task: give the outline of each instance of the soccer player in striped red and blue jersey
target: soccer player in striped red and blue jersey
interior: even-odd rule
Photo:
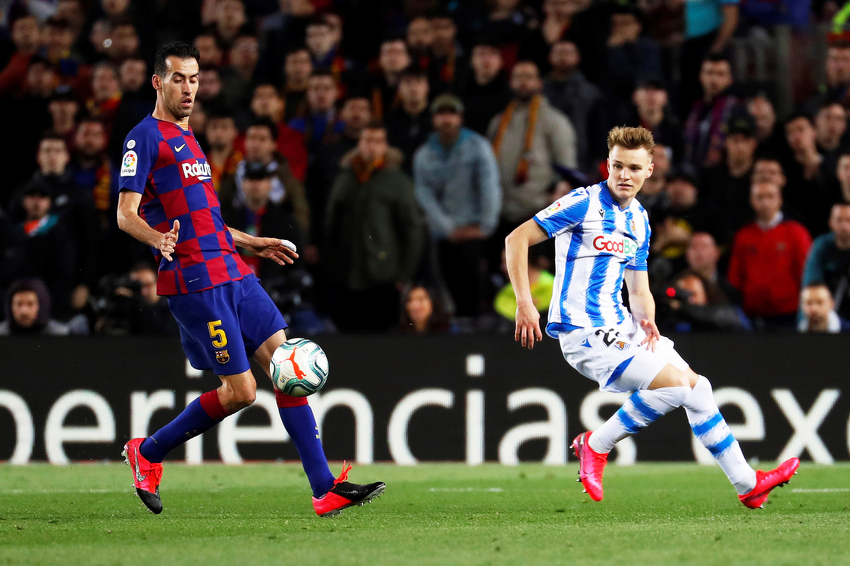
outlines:
[[[184,43],[175,41],[161,48],[156,55],[152,84],[157,93],[156,109],[127,135],[120,171],[118,215],[119,228],[152,247],[159,266],[157,293],[168,297],[169,307],[178,322],[183,348],[193,368],[213,371],[221,378],[221,387],[201,395],[170,423],[147,438],[131,439],[124,447],[124,454],[131,467],[137,495],[154,514],[163,511],[158,487],[162,477],[162,459],[174,448],[209,429],[228,416],[253,403],[257,386],[248,361],[251,355],[266,369],[275,350],[286,340],[285,323],[279,311],[235,249],[237,245],[281,265],[290,264],[298,257],[293,243],[275,238],[258,238],[227,227],[222,220],[219,201],[212,183],[210,167],[188,124],[200,78],[198,50]],[[293,397],[275,391],[281,420],[298,451],[313,492],[313,505],[317,515],[331,516],[350,506],[360,505],[380,495],[385,487],[381,481],[362,486],[347,482],[348,466],[336,480],[329,469],[311,409],[305,397]]]
[[[761,507],[774,487],[787,483],[799,466],[799,459],[791,458],[770,472],[754,471],[748,464],[715,403],[710,381],[694,372],[675,350],[672,341],[661,336],[654,321],[655,305],[650,289],[647,271],[650,231],[647,213],[634,198],[653,171],[652,156],[655,144],[651,133],[643,128],[615,128],[608,135],[608,179],[594,186],[576,188],[512,232],[505,241],[508,271],[517,299],[515,339],[529,349],[542,338],[538,313],[531,298],[527,265],[528,247],[552,237],[556,239],[556,276],[546,333],[559,340],[565,359],[582,375],[598,382],[602,391],[633,393],[617,413],[594,432],[583,432],[571,444],[579,460],[579,479],[595,502],[603,498],[602,477],[608,454],[618,441],[636,433],[676,407],[683,406],[694,434],[711,453],[737,491],[741,502],[749,508]],[[622,303],[622,282],[628,287],[630,304],[628,310]]]

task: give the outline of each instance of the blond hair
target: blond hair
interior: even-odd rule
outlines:
[[[625,149],[632,150],[643,148],[649,153],[650,157],[654,155],[655,143],[652,133],[648,130],[642,127],[634,127],[618,126],[609,131],[607,142],[609,153],[615,146],[619,146]]]

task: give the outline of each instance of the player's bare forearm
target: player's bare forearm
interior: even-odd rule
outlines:
[[[146,244],[156,248],[163,234],[152,228],[143,220],[138,216],[138,210],[142,195],[131,191],[122,191],[119,195],[117,218],[119,228],[141,242]]]
[[[507,269],[517,301],[515,340],[520,341],[523,347],[533,348],[534,342],[542,340],[542,334],[539,324],[539,314],[533,302],[530,289],[528,270],[528,248],[532,245],[544,241],[548,237],[537,224],[534,220],[529,220],[514,230],[505,240]]]
[[[255,237],[240,231],[228,226],[228,230],[229,230],[233,238],[235,245],[246,249],[252,247]]]

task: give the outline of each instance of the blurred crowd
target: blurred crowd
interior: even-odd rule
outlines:
[[[244,255],[286,317],[293,333],[512,331],[516,305],[504,267],[503,240],[511,230],[574,188],[605,180],[606,132],[615,125],[644,126],[656,136],[655,169],[638,198],[650,215],[652,230],[650,272],[662,331],[764,331],[841,332],[850,326],[850,259],[850,33],[843,30],[846,14],[835,1],[709,0],[205,0],[13,0],[0,3],[0,96],[4,110],[0,152],[0,293],[5,299],[0,334],[177,334],[166,300],[156,295],[153,253],[118,229],[116,219],[118,177],[125,135],[153,109],[152,60],[158,46],[181,39],[200,50],[201,80],[190,124],[208,159],[226,224],[251,234],[294,240],[302,257],[292,268]],[[545,320],[553,284],[552,241],[534,248],[529,258],[533,297]],[[770,64],[765,76],[753,76],[738,46],[745,43],[773,62],[786,52],[785,66]]]

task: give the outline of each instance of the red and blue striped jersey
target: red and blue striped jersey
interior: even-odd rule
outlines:
[[[210,165],[190,129],[185,130],[174,123],[158,120],[149,115],[130,131],[125,140],[119,180],[119,189],[133,191],[142,194],[139,215],[148,225],[162,233],[169,232],[175,219],[180,221],[179,237],[170,263],[157,249],[153,250],[159,266],[156,292],[160,295],[173,295],[197,292],[241,279],[252,272],[236,252],[232,236],[222,219],[219,200],[212,183]]]

